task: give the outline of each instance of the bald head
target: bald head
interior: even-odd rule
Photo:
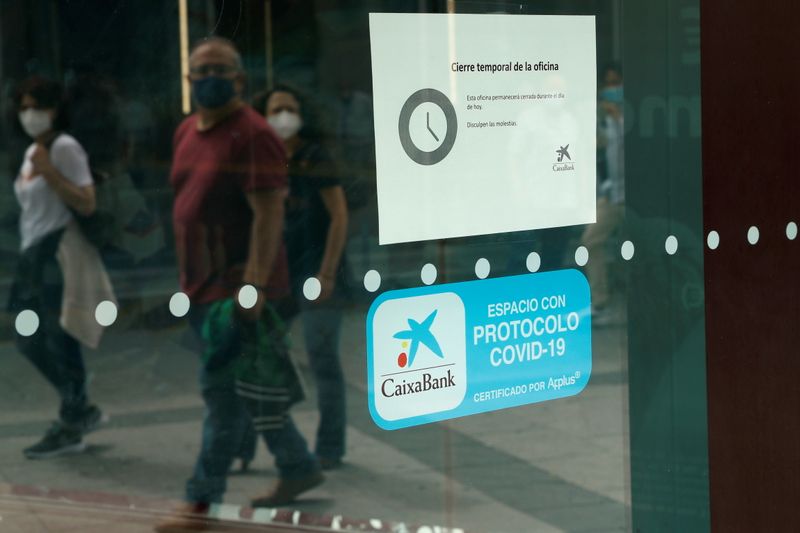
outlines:
[[[196,64],[201,60],[212,60],[219,63],[228,65],[238,71],[243,71],[243,66],[241,56],[233,42],[225,38],[216,36],[212,36],[202,39],[195,43],[191,50],[189,58],[190,68]]]

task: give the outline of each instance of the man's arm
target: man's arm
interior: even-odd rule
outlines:
[[[266,287],[282,242],[284,214],[284,203],[287,193],[287,188],[279,188],[255,191],[245,194],[253,214],[253,222],[250,229],[249,248],[249,253],[242,282],[258,287]],[[259,317],[265,303],[265,293],[259,289],[257,303],[252,309],[242,309],[242,313],[245,318],[253,320]]]

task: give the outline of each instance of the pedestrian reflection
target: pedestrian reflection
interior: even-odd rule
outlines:
[[[603,179],[598,179],[597,222],[587,227],[581,239],[584,246],[588,249],[590,260],[587,266],[587,275],[592,287],[593,297],[592,307],[593,323],[598,326],[611,324],[620,318],[610,304],[609,274],[607,265],[611,258],[608,252],[608,240],[623,222],[625,193],[624,158],[624,127],[622,71],[618,64],[609,64],[603,70],[603,86],[599,93],[599,121],[598,144],[602,149],[601,160],[604,164],[600,170],[605,170]]]
[[[323,469],[331,469],[340,465],[345,451],[345,388],[339,353],[339,344],[343,302],[348,294],[348,280],[344,253],[348,222],[348,207],[333,157],[323,142],[317,127],[317,116],[307,98],[290,86],[281,85],[256,97],[254,107],[266,114],[267,121],[284,141],[289,157],[290,190],[286,211],[286,241],[288,249],[293,298],[300,304],[305,345],[317,383],[320,420],[317,431],[315,450]],[[304,293],[305,282],[312,277],[320,282],[320,294],[310,302]]]
[[[245,78],[240,56],[232,42],[215,36],[199,43],[190,54],[190,79],[197,112],[182,122],[175,133],[171,183],[175,192],[173,219],[181,285],[193,304],[189,321],[204,343],[200,384],[206,408],[201,447],[193,475],[186,484],[186,504],[176,515],[158,527],[158,531],[179,531],[197,526],[191,514],[205,511],[211,503],[220,501],[226,488],[226,477],[249,423],[264,437],[275,459],[280,478],[269,493],[252,501],[253,506],[281,506],[324,481],[320,468],[288,413],[288,407],[300,398],[299,383],[285,348],[284,329],[274,309],[274,302],[288,293],[288,270],[281,239],[287,186],[286,157],[282,142],[260,116],[244,103],[241,96]]]
[[[98,346],[103,329],[95,319],[95,307],[102,301],[116,302],[109,280],[97,251],[79,225],[78,220],[90,221],[95,209],[95,184],[86,153],[76,139],[63,131],[67,124],[67,114],[61,86],[56,82],[36,77],[21,83],[16,100],[19,121],[24,131],[34,141],[24,154],[24,160],[14,183],[14,191],[21,208],[19,223],[21,250],[8,307],[14,314],[25,310],[35,323],[29,327],[18,324],[16,340],[19,349],[58,392],[60,399],[59,418],[40,441],[23,451],[28,459],[41,459],[84,450],[83,436],[97,427],[104,419],[100,409],[89,401],[86,388],[87,378],[80,344],[94,348]]]

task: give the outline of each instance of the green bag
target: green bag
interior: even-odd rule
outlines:
[[[266,305],[259,319],[251,322],[239,319],[234,299],[224,299],[211,304],[202,327],[202,335],[206,347],[203,353],[203,361],[208,371],[234,380],[236,393],[244,400],[252,419],[254,428],[258,431],[283,428],[289,407],[305,398],[300,377],[290,357],[287,335],[287,327],[270,304]]]

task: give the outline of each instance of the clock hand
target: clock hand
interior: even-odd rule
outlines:
[[[427,128],[428,130],[437,142],[439,142],[439,138],[438,137],[433,131],[430,127],[430,113],[426,111],[426,122]]]

